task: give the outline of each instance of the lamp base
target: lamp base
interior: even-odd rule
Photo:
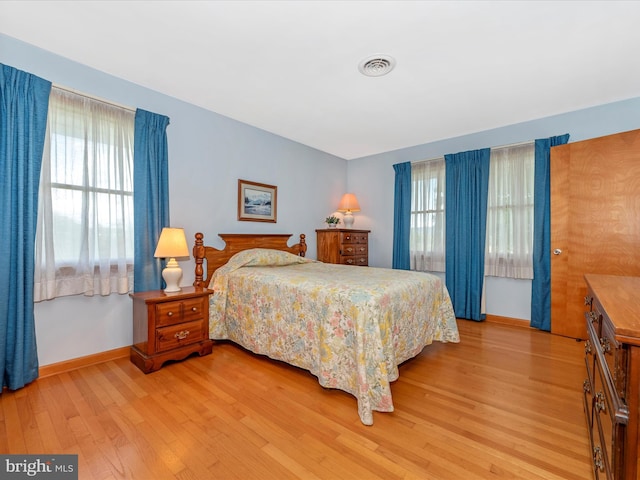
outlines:
[[[170,258],[162,272],[162,276],[165,281],[166,285],[163,292],[168,293],[177,292],[181,291],[181,287],[179,285],[183,273],[175,258]]]
[[[345,228],[352,228],[352,227],[354,223],[354,218],[351,212],[345,212],[343,217],[343,221]]]

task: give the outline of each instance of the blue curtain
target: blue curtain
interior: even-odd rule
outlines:
[[[445,232],[446,238],[445,281],[451,297],[456,317],[480,321],[485,319],[485,315],[481,312],[484,275],[484,263],[490,159],[490,148],[445,155],[446,177],[446,217]]]
[[[393,245],[393,250],[392,267],[396,269],[410,270],[410,234],[411,212],[411,162],[405,162],[393,166],[395,173],[394,216]]]
[[[135,116],[134,151],[134,292],[162,289],[162,262],[153,256],[162,228],[169,225],[168,155],[166,129],[169,123],[168,117],[138,109]]]
[[[38,377],[38,363],[35,331],[33,293],[34,277],[34,256],[39,182],[45,138],[49,94],[51,89],[51,83],[38,77],[5,65],[0,64],[0,232],[0,257],[4,263],[0,271],[0,371],[2,375],[2,386],[14,390],[22,387]]]
[[[551,331],[551,265],[550,204],[550,147],[566,144],[569,139],[569,133],[560,136],[535,140],[534,196],[534,230],[533,253],[533,274],[531,302],[531,319],[530,326],[547,331]]]

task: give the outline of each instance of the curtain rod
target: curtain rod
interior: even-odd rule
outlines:
[[[81,96],[109,105],[124,109],[135,113],[136,109],[132,107],[124,105],[108,100],[85,93],[68,87],[59,85],[54,83],[52,87]]]
[[[530,140],[528,141],[524,141],[505,145],[490,147],[490,149],[498,149],[514,147],[527,145],[532,144],[534,144],[535,140]],[[445,157],[444,156],[443,154],[442,156],[429,159],[425,160],[417,160],[410,163],[415,163],[428,162],[438,160]]]

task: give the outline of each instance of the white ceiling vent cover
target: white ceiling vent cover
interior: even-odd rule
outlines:
[[[377,77],[385,75],[392,71],[396,64],[395,59],[387,55],[376,55],[369,57],[360,62],[359,67],[359,71],[366,76]]]

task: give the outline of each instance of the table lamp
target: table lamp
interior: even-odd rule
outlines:
[[[342,198],[338,207],[337,211],[344,213],[343,221],[346,228],[352,228],[354,222],[354,218],[351,212],[359,212],[360,208],[359,204],[354,194],[350,193],[345,193]]]
[[[168,258],[166,265],[162,272],[162,276],[166,284],[165,293],[177,292],[181,290],[179,283],[182,277],[182,270],[174,257],[189,257],[189,251],[186,240],[184,229],[180,228],[174,228],[164,227],[162,231],[153,257],[160,258]]]

